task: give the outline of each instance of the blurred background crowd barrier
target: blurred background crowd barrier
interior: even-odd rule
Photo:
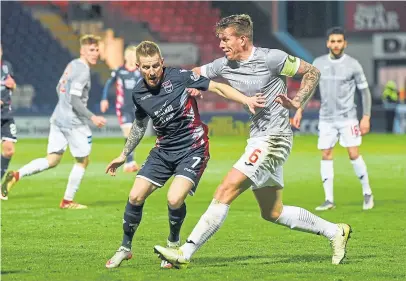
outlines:
[[[325,31],[332,26],[343,25],[348,33],[349,46],[345,52],[357,59],[363,67],[373,95],[372,132],[406,133],[406,107],[405,103],[406,69],[406,6],[403,2],[377,1],[305,2],[283,1],[279,2],[255,1],[230,2],[192,1],[145,1],[141,2],[112,1],[108,2],[94,1],[71,2],[67,1],[1,1],[1,38],[5,60],[10,61],[14,68],[15,77],[18,87],[13,98],[19,137],[47,137],[49,125],[48,119],[57,101],[55,88],[66,64],[79,55],[79,38],[81,34],[92,33],[100,35],[103,39],[101,46],[101,60],[92,72],[92,86],[88,107],[95,112],[99,112],[99,104],[103,86],[109,77],[111,70],[123,64],[123,49],[130,44],[136,44],[143,40],[151,40],[160,43],[167,66],[179,66],[189,69],[209,62],[224,55],[218,47],[219,43],[214,33],[214,25],[221,17],[239,13],[248,13],[254,21],[254,45],[263,47],[280,49],[311,62],[316,57],[327,53]],[[204,99],[198,102],[203,120],[209,125],[211,135],[247,135],[249,128],[249,118],[240,105],[225,100],[215,95],[206,93]],[[295,132],[317,134],[319,96],[317,92],[304,115],[301,131]],[[114,108],[110,107],[108,114],[109,125],[101,130],[95,130],[95,136],[121,137],[121,132],[114,114]],[[287,81],[290,96],[294,96],[301,82],[293,77]],[[112,88],[108,99],[114,104],[115,94]],[[357,95],[357,105],[361,102]]]

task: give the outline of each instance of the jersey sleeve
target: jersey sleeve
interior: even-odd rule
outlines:
[[[201,75],[210,79],[212,79],[221,76],[221,72],[224,66],[225,62],[225,58],[220,58],[218,59],[217,59],[212,62],[205,65],[201,66]]]
[[[106,82],[106,83],[103,88],[102,99],[103,100],[107,100],[108,98],[108,93],[110,88],[112,84],[116,82],[117,78],[117,69],[111,72],[111,76]]]
[[[10,76],[13,77],[14,77],[14,73],[13,68],[11,64],[12,63],[7,62],[8,71]]]
[[[187,88],[194,88],[205,91],[207,90],[209,86],[210,80],[202,75],[199,75],[190,70],[184,71],[182,70],[180,73],[182,77],[184,83]]]
[[[71,85],[69,94],[78,96],[82,96],[83,92],[84,89],[90,78],[90,74],[89,70],[86,66],[82,64],[77,64],[74,69],[72,69]]]
[[[141,120],[145,119],[148,115],[144,110],[137,102],[133,94],[132,98],[134,106],[134,110],[136,119]]]
[[[368,83],[362,67],[357,60],[356,62],[355,60],[354,69],[354,78],[357,88],[360,90],[367,88],[368,88]]]
[[[300,64],[300,59],[296,57],[289,55],[285,52],[281,50],[276,49],[272,49],[267,53],[266,58],[266,63],[268,68],[273,75],[281,75],[290,77],[294,76],[297,72],[299,68]]]

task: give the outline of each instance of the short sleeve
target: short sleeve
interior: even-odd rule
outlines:
[[[88,68],[83,64],[77,64],[74,70],[73,68],[72,70],[71,85],[70,89],[69,94],[77,96],[82,96],[84,88],[89,81],[90,77],[90,73]]]
[[[281,50],[275,49],[270,49],[266,56],[266,63],[268,68],[273,75],[282,75],[290,77],[294,76],[297,72],[299,68],[300,64],[300,59],[296,57],[289,55],[285,52]]]
[[[9,63],[7,63],[7,64],[9,75],[13,77],[14,75],[14,73],[12,65]]]
[[[133,99],[134,109],[136,119],[140,120],[145,119],[148,115],[136,101],[133,95]]]
[[[192,71],[187,70],[185,71],[183,70],[179,73],[182,77],[184,84],[187,88],[194,88],[205,91],[208,89],[210,81],[209,79],[201,75],[196,74]]]
[[[360,90],[368,88],[368,83],[362,67],[357,60],[356,62],[355,60],[354,69],[354,78],[357,88]]]
[[[214,60],[214,61],[205,65],[201,66],[201,75],[210,79],[212,79],[221,76],[221,72],[225,64],[225,58],[221,58]]]

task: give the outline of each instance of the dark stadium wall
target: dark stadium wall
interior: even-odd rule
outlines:
[[[221,10],[221,16],[223,17],[235,14],[246,14],[250,15],[254,23],[254,43],[256,46],[281,49],[287,51],[284,47],[272,34],[271,26],[269,23],[271,19],[269,17],[261,8],[256,5],[251,1],[240,1],[236,2],[220,1],[213,1],[212,6]]]

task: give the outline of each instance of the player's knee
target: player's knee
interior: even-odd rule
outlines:
[[[184,202],[184,198],[181,196],[180,196],[173,194],[168,194],[167,198],[168,206],[173,209],[177,209],[181,207]]]
[[[15,151],[15,148],[13,143],[8,141],[4,141],[2,147],[2,153],[5,158],[10,158],[14,155]]]
[[[356,151],[349,150],[348,152],[350,160],[355,160],[359,158],[359,153],[360,152]]]
[[[85,170],[89,164],[90,161],[88,156],[84,157],[76,157],[76,158],[78,165],[82,166]]]
[[[129,200],[131,204],[136,205],[142,205],[145,201],[147,197],[146,195],[132,193],[132,191],[129,196]]]
[[[60,162],[62,157],[63,156],[58,154],[52,153],[47,156],[47,160],[48,162],[49,168],[53,168],[57,166]]]
[[[220,184],[216,191],[215,198],[216,199],[225,204],[230,204],[236,196],[238,194],[239,188],[240,183],[236,181],[232,180],[227,180]]]
[[[322,153],[322,159],[325,160],[332,160],[333,158],[333,153],[332,149],[326,149],[328,150],[323,150]]]

